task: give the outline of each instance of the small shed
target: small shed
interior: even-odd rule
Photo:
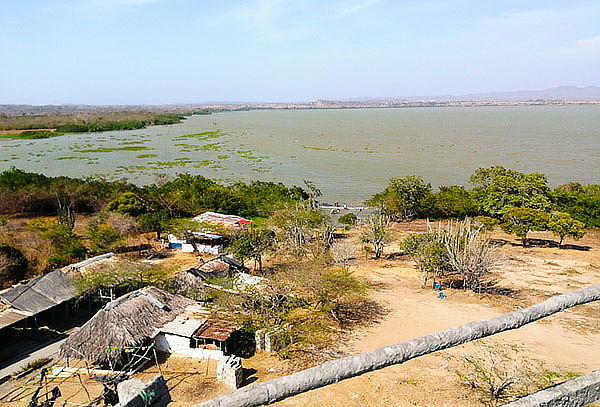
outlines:
[[[184,252],[198,252],[203,253],[218,254],[222,252],[224,245],[222,236],[214,233],[195,232],[189,231],[188,234],[191,237],[181,238],[171,234],[168,235],[169,248],[182,250]]]
[[[196,307],[189,307],[186,314],[178,317],[158,329],[155,338],[156,349],[165,352],[185,355],[198,358],[220,359],[233,353],[238,345],[239,333],[235,325],[227,321],[222,320],[205,310],[198,314]]]

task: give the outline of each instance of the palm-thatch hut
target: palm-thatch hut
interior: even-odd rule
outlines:
[[[169,293],[154,287],[146,287],[121,296],[105,305],[98,313],[65,341],[61,347],[61,356],[69,358],[89,360],[95,364],[113,369],[120,369],[124,366],[130,366],[136,364],[136,358],[145,351],[147,346],[151,345],[157,330],[167,323],[172,321],[188,307],[196,304],[193,300],[177,295]]]
[[[173,290],[179,294],[193,298],[197,298],[204,294],[206,287],[205,282],[217,278],[236,276],[249,270],[242,263],[226,255],[221,255],[198,266],[179,273],[172,278],[170,282]]]

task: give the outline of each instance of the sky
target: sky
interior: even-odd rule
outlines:
[[[600,1],[506,0],[248,0],[0,0],[0,104],[146,104],[199,103],[212,101],[297,102],[324,99],[459,94],[498,91],[541,89],[558,86],[600,86]]]

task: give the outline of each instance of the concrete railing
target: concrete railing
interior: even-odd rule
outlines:
[[[576,291],[552,297],[543,302],[521,310],[499,316],[488,320],[472,322],[447,330],[371,351],[331,361],[315,367],[269,381],[245,387],[211,400],[197,404],[196,407],[249,407],[267,404],[298,394],[388,366],[402,363],[411,359],[505,331],[515,329],[574,306],[600,300],[600,284]]]
[[[524,397],[513,402],[503,405],[503,407],[577,407],[586,405],[600,399],[600,370],[596,370],[590,374],[576,378],[555,386],[540,391]]]

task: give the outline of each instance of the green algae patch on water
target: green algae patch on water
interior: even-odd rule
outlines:
[[[146,141],[123,141],[118,143],[120,145],[140,145],[144,143]]]
[[[59,161],[63,160],[67,160],[82,159],[87,159],[83,157],[69,156],[65,156],[61,157],[58,157],[54,159]]]
[[[337,150],[331,147],[323,148],[324,147],[307,146],[303,146],[304,149],[306,149],[318,151],[331,151],[329,152],[337,151]]]
[[[223,145],[219,143],[212,143],[203,145],[199,145],[184,143],[176,143],[175,146],[182,147],[184,148],[179,151],[186,152],[190,152],[213,151],[220,151]]]
[[[140,154],[142,155],[137,155],[136,158],[141,158],[139,159],[148,158],[154,158],[158,156],[155,154]]]
[[[209,131],[191,134],[178,136],[172,139],[175,141],[183,141],[187,139],[208,140],[223,137],[228,135],[219,130],[215,130],[213,131]]]
[[[75,150],[74,149],[75,152],[84,153],[108,153],[118,151],[138,151],[151,150],[150,148],[143,146],[127,146],[125,147],[115,147],[111,148],[111,147],[91,149]]]
[[[153,166],[152,169],[161,169],[179,167],[183,167],[190,166],[195,168],[199,168],[204,166],[208,166],[217,162],[210,160],[203,160],[199,161],[195,160],[192,160],[188,158],[179,158],[174,161],[163,161],[149,162],[148,164]]]

